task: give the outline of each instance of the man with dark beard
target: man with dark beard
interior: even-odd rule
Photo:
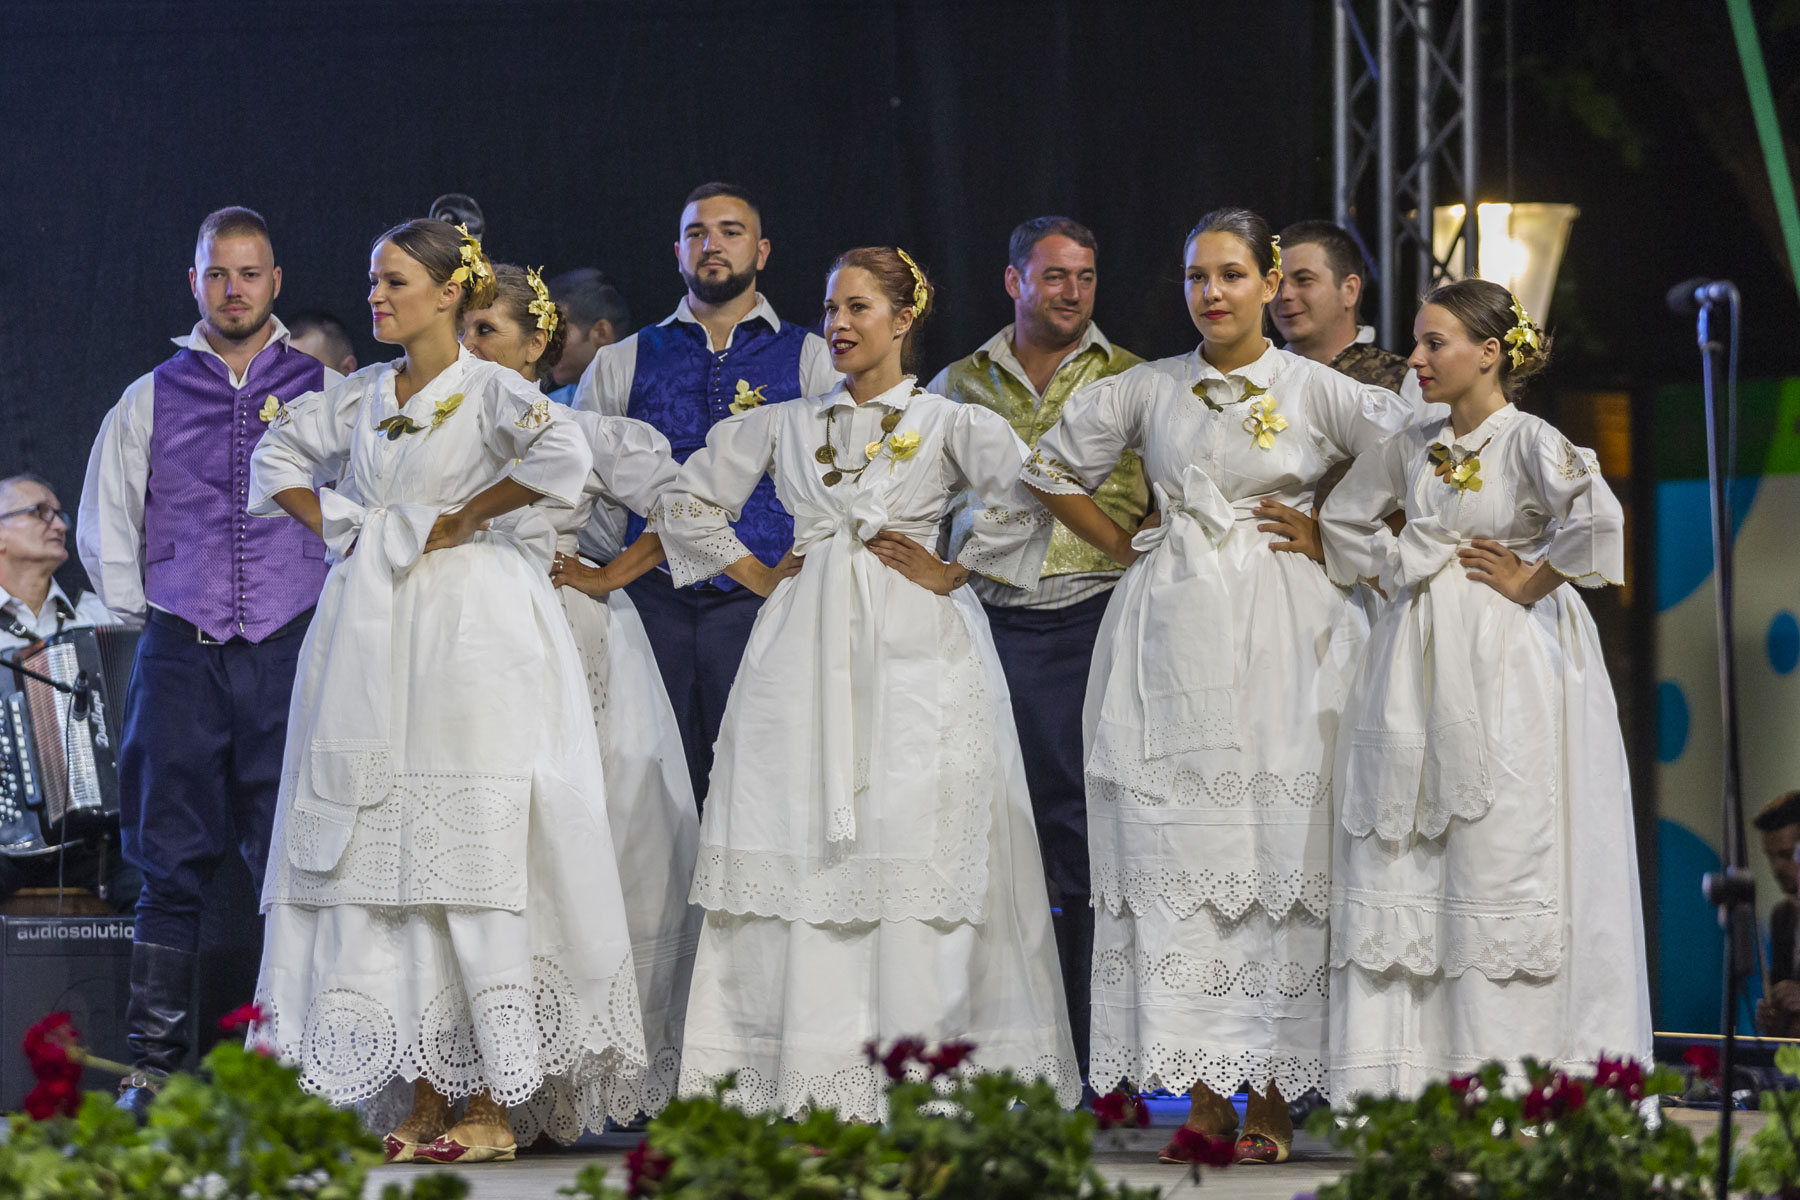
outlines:
[[[757,405],[825,394],[839,381],[823,339],[803,327],[781,321],[754,286],[771,245],[763,235],[759,209],[740,187],[716,182],[697,187],[685,201],[674,251],[687,294],[669,318],[598,350],[578,384],[575,407],[644,420],[668,437],[676,461],[682,462],[703,445],[714,424]],[[730,689],[761,601],[756,594],[723,576],[688,588],[674,589],[666,568],[648,573],[626,588],[640,613],[680,727],[695,796],[704,802],[715,740]],[[793,545],[793,521],[777,500],[771,480],[761,481],[733,527],[747,548],[768,565],[774,566]],[[641,535],[645,522],[633,514],[627,527],[627,544]]]
[[[282,283],[266,224],[256,212],[235,206],[210,213],[200,228],[189,280],[201,318],[170,358],[132,384],[104,420],[90,459],[77,526],[80,555],[102,600],[115,614],[146,619],[124,711],[119,766],[123,855],[144,878],[136,913],[127,1022],[135,1072],[121,1083],[119,1104],[142,1117],[151,1097],[186,1055],[203,898],[215,870],[232,852],[242,855],[260,892],[281,772],[288,710],[300,648],[326,574],[323,541],[293,519],[251,521],[248,511],[250,457],[266,428],[298,397],[336,384],[341,376],[290,344],[290,332],[270,313]]]

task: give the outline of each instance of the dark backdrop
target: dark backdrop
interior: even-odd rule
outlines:
[[[0,472],[40,471],[73,510],[97,425],[127,383],[162,359],[197,316],[185,281],[196,225],[211,208],[241,202],[267,216],[285,278],[277,313],[323,306],[350,324],[363,362],[377,355],[362,306],[369,239],[449,191],[471,192],[484,206],[493,256],[557,270],[594,264],[616,276],[640,322],[664,317],[681,294],[671,254],[682,197],[709,178],[739,180],[761,198],[773,253],[763,288],[786,319],[812,320],[831,256],[856,243],[901,243],[936,277],[943,307],[923,336],[928,368],[973,349],[1011,316],[1001,284],[1006,234],[1020,218],[1055,211],[1089,222],[1101,241],[1100,323],[1110,336],[1143,354],[1175,353],[1195,340],[1178,291],[1181,235],[1205,208],[1227,202],[1259,206],[1277,223],[1302,215],[1314,186],[1315,95],[1307,85],[1315,6],[1306,0],[1147,4],[1027,0],[922,0],[411,3],[17,0],[0,7],[0,111],[5,120],[6,218],[0,265],[10,303],[0,306]]]

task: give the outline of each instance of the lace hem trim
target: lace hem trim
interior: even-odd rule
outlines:
[[[1478,718],[1472,717],[1427,733],[1396,733],[1384,730],[1357,729],[1350,734],[1351,745],[1343,767],[1344,797],[1340,804],[1340,824],[1357,838],[1375,833],[1387,841],[1401,841],[1417,833],[1432,840],[1444,835],[1454,818],[1472,824],[1486,816],[1496,797],[1486,762],[1484,735]]]
[[[1191,1048],[1154,1045],[1146,1047],[1116,1046],[1094,1053],[1090,1078],[1095,1090],[1105,1092],[1122,1079],[1139,1090],[1164,1090],[1183,1095],[1199,1083],[1220,1095],[1231,1096],[1244,1086],[1264,1091],[1272,1080],[1286,1100],[1296,1099],[1312,1089],[1325,1093],[1329,1074],[1323,1057],[1267,1049]]]
[[[416,1030],[404,1041],[400,1017],[380,998],[345,987],[329,988],[314,994],[297,1028],[266,984],[257,991],[265,1016],[251,1032],[250,1042],[299,1066],[302,1085],[334,1104],[352,1104],[375,1097],[394,1078],[425,1078],[444,1096],[457,1099],[485,1089],[508,1108],[532,1105],[545,1087],[566,1089],[565,1101],[594,1129],[607,1117],[628,1121],[637,1111],[620,1106],[642,1101],[646,1058],[634,970],[629,957],[605,984],[605,1011],[590,1011],[564,971],[549,957],[532,957],[533,986],[497,985],[468,996],[460,986],[444,987],[416,1019]]]
[[[1100,950],[1094,957],[1091,980],[1095,988],[1137,987],[1142,980],[1152,987],[1204,995],[1216,999],[1230,998],[1302,1000],[1313,998],[1323,1002],[1329,986],[1325,963],[1246,961],[1234,965],[1222,959],[1207,959],[1176,951],[1156,958],[1143,954],[1134,955],[1120,949]]]
[[[1398,969],[1414,975],[1456,978],[1473,969],[1497,983],[1522,975],[1547,980],[1560,974],[1563,963],[1562,917],[1557,899],[1478,904],[1441,898],[1376,896],[1364,899],[1353,898],[1334,890],[1331,906],[1331,965],[1337,969],[1353,963],[1376,975]]]
[[[795,1119],[814,1109],[830,1109],[841,1119],[873,1124],[887,1121],[888,1109],[884,1087],[885,1075],[871,1064],[860,1064],[832,1073],[809,1074],[783,1069],[776,1080],[750,1066],[736,1069],[736,1085],[725,1094],[727,1102],[748,1113],[774,1113],[784,1119]],[[1072,1110],[1080,1101],[1082,1093],[1079,1066],[1072,1060],[1044,1054],[1028,1069],[1013,1068],[1022,1077],[1045,1079],[1055,1088],[1059,1105]],[[706,1094],[726,1076],[684,1071],[678,1092],[683,1095]],[[966,1070],[997,1073],[1005,1067],[983,1062],[978,1050]]]
[[[1203,907],[1210,907],[1226,920],[1237,921],[1253,906],[1260,905],[1274,920],[1286,920],[1297,906],[1323,921],[1330,911],[1328,871],[1299,869],[1284,871],[1254,868],[1220,872],[1205,868],[1190,870],[1164,866],[1122,868],[1113,862],[1096,863],[1092,876],[1095,901],[1116,917],[1128,911],[1135,916],[1145,916],[1160,902],[1182,919],[1190,918]]]

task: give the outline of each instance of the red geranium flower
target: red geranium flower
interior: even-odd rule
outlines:
[[[1176,1153],[1172,1156],[1194,1164],[1223,1168],[1233,1164],[1235,1157],[1235,1143],[1230,1137],[1216,1137],[1184,1126],[1177,1129],[1171,1144]]]
[[[1530,1090],[1522,1104],[1522,1112],[1527,1121],[1535,1122],[1557,1119],[1582,1107],[1585,1101],[1585,1088],[1581,1083],[1559,1072]]]
[[[922,1060],[930,1069],[933,1078],[949,1073],[957,1068],[972,1055],[976,1047],[974,1043],[964,1040],[954,1040],[940,1044],[936,1051],[922,1056]]]
[[[1685,1062],[1694,1069],[1696,1075],[1707,1082],[1717,1082],[1720,1074],[1720,1059],[1718,1050],[1711,1045],[1699,1044],[1688,1048],[1683,1057]]]
[[[1594,1082],[1596,1086],[1617,1091],[1629,1101],[1640,1101],[1644,1095],[1644,1073],[1641,1065],[1634,1060],[1624,1059],[1613,1059],[1603,1056],[1598,1060]]]
[[[23,1050],[37,1078],[42,1079],[57,1073],[71,1062],[71,1052],[79,1043],[79,1035],[72,1024],[70,1014],[66,1012],[55,1012],[43,1018],[28,1029],[23,1040]]]
[[[27,1114],[37,1121],[47,1120],[60,1115],[73,1116],[79,1111],[82,1095],[75,1079],[54,1077],[41,1080],[25,1097],[23,1107]]]
[[[257,1003],[247,1003],[232,1010],[223,1016],[219,1023],[220,1030],[228,1033],[249,1027],[261,1022],[265,1015],[264,1010]]]
[[[1134,1093],[1116,1088],[1113,1092],[1097,1097],[1093,1103],[1093,1109],[1099,1129],[1106,1130],[1127,1124],[1134,1124],[1140,1128],[1148,1126],[1151,1116],[1148,1106]]]
[[[881,1060],[881,1064],[890,1081],[899,1082],[905,1074],[906,1067],[912,1060],[922,1057],[926,1049],[925,1043],[920,1039],[907,1037],[898,1039],[887,1053]]]
[[[1451,1092],[1460,1097],[1465,1097],[1479,1082],[1479,1078],[1474,1075],[1456,1075],[1449,1078],[1447,1085]]]
[[[627,1196],[634,1198],[652,1196],[673,1165],[673,1159],[653,1149],[646,1138],[642,1140],[624,1157],[629,1179]]]

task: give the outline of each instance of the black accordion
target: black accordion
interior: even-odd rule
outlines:
[[[63,843],[117,837],[120,810],[118,760],[125,694],[132,673],[140,630],[134,626],[77,627],[5,655],[26,669],[71,686],[83,681],[89,691],[85,716],[73,696],[6,666],[0,666],[0,855],[28,857],[46,853]]]

